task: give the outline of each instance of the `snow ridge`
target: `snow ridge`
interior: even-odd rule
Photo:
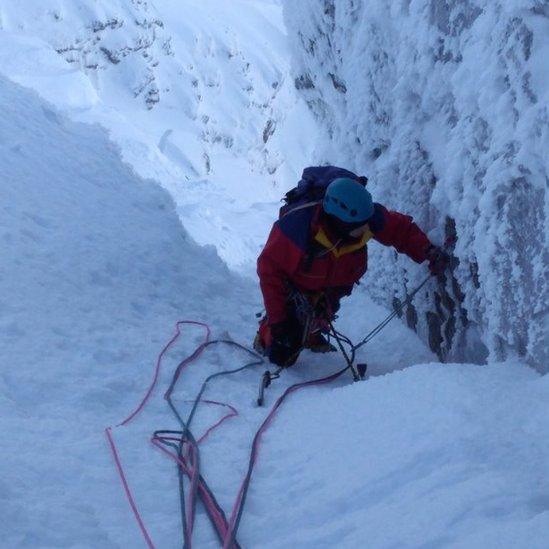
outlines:
[[[101,0],[80,3],[72,0],[45,0],[36,4],[5,0],[0,7],[0,71],[19,83],[37,90],[42,96],[71,117],[104,126],[121,149],[123,157],[142,177],[158,179],[172,194],[185,227],[198,243],[215,245],[222,258],[234,269],[253,271],[259,247],[265,240],[282,194],[296,182],[311,148],[312,138],[319,130],[304,102],[295,93],[288,69],[289,56],[280,6],[270,0],[221,2],[217,0],[166,0],[157,1]]]

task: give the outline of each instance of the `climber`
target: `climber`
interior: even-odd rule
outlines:
[[[448,261],[447,253],[432,243],[409,216],[390,210],[372,200],[370,193],[365,187],[366,179],[341,168],[329,166],[306,168],[299,186],[286,194],[287,205],[282,207],[279,219],[274,223],[266,244],[258,259],[257,268],[266,314],[261,321],[254,344],[255,348],[268,356],[270,362],[283,367],[293,365],[303,347],[315,352],[326,352],[335,350],[324,336],[339,307],[341,298],[350,294],[367,269],[367,243],[372,238],[405,254],[418,263],[428,261],[431,272],[437,276],[444,271]]]

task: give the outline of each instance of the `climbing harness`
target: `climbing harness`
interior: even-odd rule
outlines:
[[[293,287],[289,291],[288,301],[299,324],[302,328],[302,335],[300,345],[293,355],[288,358],[287,364],[292,365],[305,347],[310,335],[315,331],[320,329],[320,316],[319,311],[322,301],[326,300],[325,294],[322,293],[307,295]],[[257,400],[257,405],[261,407],[264,403],[264,397],[265,389],[269,387],[272,381],[279,378],[284,366],[281,366],[272,372],[268,369],[261,375]]]

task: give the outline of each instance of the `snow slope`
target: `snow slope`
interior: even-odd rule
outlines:
[[[456,259],[451,276],[416,304],[416,313],[408,320],[442,357],[482,361],[487,355],[495,361],[518,355],[544,372],[549,368],[547,333],[549,318],[548,252],[549,114],[549,82],[547,64],[549,49],[549,10],[546,0],[428,0],[395,2],[374,0],[285,1],[285,18],[293,46],[296,86],[331,136],[323,144],[324,158],[368,172],[374,196],[389,206],[413,215],[436,243],[443,244],[447,237],[458,237],[451,251]],[[374,289],[377,299],[389,305],[417,282],[405,259],[385,250],[371,267],[376,270]]]
[[[123,0],[99,0],[92,2],[53,0],[21,3],[17,0],[4,0],[0,6],[0,71],[19,83],[31,87],[75,120],[101,123],[121,149],[123,157],[142,176],[158,179],[172,194],[185,227],[199,244],[214,244],[224,261],[236,270],[252,272],[257,252],[269,229],[283,191],[294,185],[312,148],[313,136],[319,131],[303,100],[296,95],[289,73],[289,58],[281,12],[277,2],[241,0],[222,2],[215,0],[164,0],[131,2]]]
[[[139,547],[144,545],[123,493],[103,433],[104,426],[117,424],[139,403],[151,378],[156,356],[172,334],[174,321],[185,318],[210,322],[214,335],[251,342],[261,301],[256,284],[231,272],[211,247],[198,247],[181,225],[176,204],[156,183],[144,180],[120,158],[128,159],[129,144],[115,145],[101,128],[74,122],[33,93],[1,77],[0,82],[0,238],[0,346],[4,360],[0,380],[0,422],[5,438],[0,467],[0,533],[5,547]],[[396,321],[361,352],[358,360],[368,361],[370,378],[359,385],[342,378],[331,387],[312,389],[293,396],[265,436],[238,539],[244,547],[476,547],[543,548],[549,535],[549,486],[548,379],[512,362],[491,366],[441,365],[412,331]],[[171,463],[147,442],[153,429],[177,427],[162,397],[177,364],[195,348],[202,333],[188,329],[164,362],[157,387],[143,412],[128,426],[113,431],[135,500],[157,547],[181,547],[176,471]],[[260,369],[214,383],[205,396],[235,405],[240,413],[202,445],[202,470],[226,511],[230,509],[246,466],[251,438],[268,411],[253,406]],[[64,111],[94,117],[89,102],[103,102],[85,71],[68,69],[41,39],[1,32],[2,70],[44,92],[56,93]],[[248,358],[233,350],[215,347],[184,373],[175,393],[177,403],[184,411],[206,375],[242,364]],[[342,308],[338,326],[356,340],[379,323],[388,311],[372,303],[362,286]],[[268,390],[267,406],[289,385],[341,368],[341,357],[306,355]],[[197,547],[219,546],[203,512],[199,510],[194,540]],[[219,418],[219,410],[203,406],[196,419],[196,434]],[[154,171],[157,157],[136,146]],[[260,217],[241,218],[242,230]],[[7,25],[7,3],[2,5],[2,25]],[[219,157],[220,170],[233,168]],[[127,119],[119,124],[130,137]],[[121,135],[106,123],[117,142]],[[415,266],[419,278],[426,266]],[[110,110],[111,122],[121,115]]]
[[[522,365],[509,363],[483,367],[459,364],[425,364],[332,391],[314,391],[293,399],[282,413],[265,446],[265,458],[258,473],[250,505],[261,518],[247,519],[245,532],[255,533],[254,547],[360,548],[428,547],[544,549],[549,535],[549,449],[546,420],[549,377],[540,378]],[[268,501],[263,494],[275,491],[277,495]]]
[[[150,375],[150,363],[178,315],[202,316],[204,311],[216,311],[216,320],[227,328],[238,323],[240,314],[226,307],[226,295],[242,303],[247,325],[253,323],[250,289],[231,274],[212,249],[197,247],[182,229],[170,197],[154,183],[141,180],[120,160],[119,153],[100,128],[72,123],[28,92],[2,79],[0,83],[0,184],[2,261],[0,265],[0,346],[4,359],[0,382],[0,421],[7,440],[3,454],[0,499],[3,547],[59,547],[69,545],[102,547],[133,546],[134,534],[101,432],[102,427],[119,419],[137,400]],[[112,530],[121,530],[116,542],[110,539]]]
[[[251,340],[258,297],[255,285],[230,273],[211,249],[197,247],[182,230],[169,196],[153,183],[139,179],[119,158],[119,153],[101,129],[71,122],[32,94],[2,79],[0,83],[0,163],[2,216],[0,222],[3,259],[0,269],[0,344],[6,362],[0,376],[0,422],[6,437],[1,465],[0,504],[4,547],[139,547],[143,543],[120,486],[103,434],[103,426],[119,422],[140,400],[150,380],[155,357],[170,336],[175,319],[186,318],[211,322],[214,336],[233,336],[244,342]],[[430,546],[543,548],[549,533],[549,439],[546,422],[549,404],[549,380],[520,365],[477,366],[432,364],[433,357],[409,329],[397,322],[361,352],[360,360],[368,359],[372,378],[355,386],[347,379],[293,396],[265,437],[238,539],[247,547],[418,547]],[[154,429],[177,427],[162,397],[176,365],[199,342],[199,332],[188,330],[164,362],[157,390],[139,417],[127,427],[113,430],[135,499],[157,547],[180,547],[181,541],[175,469],[147,440]],[[251,438],[267,411],[253,406],[259,371],[216,382],[205,395],[237,406],[241,414],[210,438],[201,451],[202,471],[228,512],[245,468]],[[210,350],[184,374],[175,394],[182,411],[206,375],[247,360],[238,352],[220,348]],[[387,313],[358,293],[342,307],[340,327],[356,340]],[[268,405],[290,384],[341,368],[339,356],[305,356],[268,391]],[[197,547],[219,546],[202,512],[198,513],[195,537]],[[197,434],[219,416],[217,410],[202,406],[196,421]]]

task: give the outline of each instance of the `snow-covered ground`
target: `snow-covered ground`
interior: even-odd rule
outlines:
[[[216,221],[208,228],[213,246],[199,246],[188,233],[184,207],[157,184],[139,175],[152,175],[169,188],[166,173],[175,168],[146,144],[145,112],[109,103],[90,75],[63,63],[44,38],[30,37],[15,22],[15,2],[0,7],[2,25],[12,29],[0,33],[0,72],[48,97],[61,111],[30,91],[0,77],[0,347],[4,359],[0,380],[0,418],[5,448],[0,463],[0,545],[7,547],[145,547],[123,492],[104,436],[103,427],[119,423],[140,401],[151,380],[157,355],[171,336],[177,319],[208,321],[214,335],[250,344],[261,300],[256,283],[229,270],[216,251],[224,254]],[[291,397],[264,438],[238,538],[243,547],[382,547],[545,548],[549,533],[549,379],[514,361],[493,365],[441,364],[412,331],[396,321],[360,352],[359,359],[369,363],[369,379],[355,385],[346,377],[327,387],[308,389]],[[153,429],[178,427],[162,398],[176,366],[201,341],[201,330],[187,328],[163,363],[158,384],[145,408],[128,426],[112,430],[137,504],[157,548],[181,547],[176,468],[148,442]],[[254,406],[260,368],[214,382],[205,397],[234,404],[241,414],[223,425],[201,446],[202,471],[224,509],[229,512],[246,466],[252,436],[268,411]],[[174,397],[183,411],[207,374],[248,361],[242,352],[213,347],[183,373]],[[338,326],[356,341],[388,313],[368,298],[369,275],[342,308]],[[236,234],[248,229],[254,240],[238,257],[249,263],[256,242],[273,217],[279,190],[265,196],[264,187],[245,190],[263,205],[228,228]],[[267,408],[290,384],[340,369],[341,357],[306,355],[267,390]],[[200,507],[193,539],[197,548],[220,546]],[[234,156],[215,155],[219,171],[252,176],[252,162],[233,165]],[[220,410],[203,406],[196,419],[196,434],[219,418]],[[236,194],[232,208],[247,213],[247,197]],[[188,207],[190,225],[203,205],[195,193],[196,208]],[[101,122],[110,131],[77,122],[73,119]],[[257,4],[279,16],[275,2]],[[205,183],[203,192],[212,199],[216,193]],[[286,106],[297,103],[288,90]],[[151,123],[151,135],[164,126]],[[241,29],[261,35],[253,25]],[[71,3],[58,2],[65,14]],[[39,28],[44,21],[24,21]],[[416,265],[418,277],[426,269]]]
[[[2,477],[0,493],[3,547],[106,547],[135,545],[124,502],[115,479],[106,445],[101,439],[101,427],[118,420],[137,399],[143,386],[150,378],[150,364],[178,315],[207,318],[215,310],[213,321],[231,330],[253,324],[253,290],[230,273],[212,249],[200,248],[190,240],[177,219],[173,202],[155,183],[141,180],[124,164],[102,129],[72,123],[28,92],[2,80],[0,86],[2,121],[0,125],[0,185],[2,261],[0,265],[0,345],[4,362],[0,379],[1,422],[6,444],[2,457]],[[243,305],[238,312],[227,307],[227,296]],[[155,460],[148,448],[136,462]],[[246,310],[247,320],[238,318]],[[112,530],[121,532],[112,538]]]
[[[0,85],[2,112],[0,157],[3,213],[0,234],[3,243],[1,345],[5,359],[1,380],[1,424],[6,435],[1,496],[2,534],[5,547],[137,547],[143,543],[121,489],[101,429],[120,420],[138,403],[150,379],[154,358],[171,334],[175,319],[188,318],[211,322],[215,335],[228,334],[245,343],[251,339],[259,297],[253,284],[230,273],[213,251],[194,245],[179,224],[171,199],[152,182],[142,181],[125,166],[101,129],[72,123],[31,94],[3,80]],[[549,398],[548,381],[521,365],[505,364],[488,366],[428,364],[434,358],[412,332],[397,322],[364,351],[372,377],[354,386],[345,378],[330,388],[310,389],[292,398],[266,437],[238,539],[247,547],[358,547],[431,546],[543,548],[549,533],[549,440],[546,422]],[[176,363],[196,345],[198,334],[189,329],[166,362],[153,398],[134,423],[114,431],[128,478],[146,523],[157,547],[178,547],[181,542],[174,466],[147,442],[154,428],[176,428],[162,396]],[[202,450],[203,471],[225,509],[229,510],[246,463],[251,437],[266,412],[253,406],[258,372],[248,372],[215,384],[206,395],[238,406],[241,415],[207,441]],[[246,360],[237,351],[221,349],[209,352],[182,377],[176,399],[183,408],[205,375]],[[385,314],[360,292],[342,311],[342,328],[355,338],[373,326]],[[290,383],[337,369],[340,357],[306,357],[269,390],[268,404]],[[196,526],[196,546],[215,547],[218,543],[201,513]],[[197,433],[219,412],[205,408],[199,413]]]
[[[265,458],[259,468],[243,535],[248,534],[253,547],[374,547],[546,548],[549,530],[549,449],[546,423],[549,382],[518,364],[502,364],[483,367],[460,364],[427,364],[330,391],[313,391],[291,401],[281,415],[265,447]]]

